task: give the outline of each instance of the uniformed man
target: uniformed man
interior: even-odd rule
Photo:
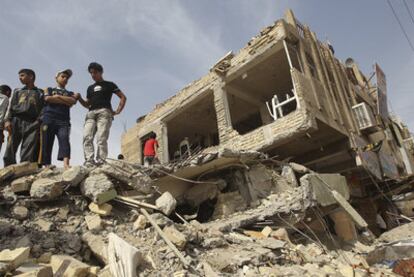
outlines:
[[[5,119],[5,129],[8,131],[9,135],[7,146],[4,157],[4,162],[5,166],[16,163],[16,153],[20,145],[20,162],[28,161],[31,162],[38,162],[39,154],[39,142],[40,120],[41,115],[44,104],[43,91],[35,86],[35,80],[36,76],[34,71],[30,69],[23,69],[19,71],[19,78],[24,87],[19,89],[14,90]]]

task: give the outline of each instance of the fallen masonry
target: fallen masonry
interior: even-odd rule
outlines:
[[[191,179],[179,176],[179,181],[186,180],[186,189],[180,191],[178,182],[169,190],[165,190],[164,179],[179,175],[186,167],[172,169],[159,165],[155,168],[147,168],[125,162],[124,170],[132,177],[146,175],[151,177],[151,186],[145,193],[123,178],[114,179],[115,173],[107,174],[98,167],[91,170],[80,168],[67,173],[57,168],[39,170],[26,176],[8,177],[1,187],[3,198],[0,215],[0,274],[26,274],[30,276],[122,276],[219,276],[223,274],[243,274],[247,276],[313,274],[364,274],[371,273],[391,275],[393,268],[383,264],[390,257],[383,254],[385,250],[398,244],[402,237],[414,238],[413,228],[402,226],[391,231],[399,235],[384,234],[385,242],[381,237],[374,242],[369,230],[352,218],[359,213],[349,204],[350,194],[344,178],[338,174],[319,174],[293,164],[270,161],[260,152],[233,152],[225,150],[198,167],[222,162],[220,169],[212,171],[207,167],[198,174],[206,177]],[[22,178],[29,183],[30,189],[17,191],[12,198],[10,187]],[[74,171],[78,177],[65,179],[62,175],[73,176]],[[399,255],[398,261],[410,258]],[[137,272],[130,275],[122,275],[126,272]],[[334,197],[333,191],[342,197]],[[410,253],[404,245],[406,253]]]
[[[315,34],[288,11],[285,18],[264,29],[237,54],[229,53],[217,62],[206,76],[194,82],[138,120],[136,125],[122,137],[122,151],[126,160],[108,159],[101,165],[90,168],[75,166],[68,170],[52,167],[39,169],[37,164],[21,163],[0,170],[0,276],[217,276],[380,276],[413,275],[414,244],[413,139],[403,122],[380,112],[379,86],[384,80],[377,65],[377,87],[365,76],[351,58],[344,64],[335,57],[331,48],[318,40]],[[147,167],[143,165],[142,145],[153,132],[159,139],[159,162]]]

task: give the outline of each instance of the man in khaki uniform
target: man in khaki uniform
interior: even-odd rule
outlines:
[[[95,83],[89,86],[87,90],[87,99],[80,98],[79,101],[83,106],[89,109],[89,111],[86,116],[83,135],[83,142],[85,161],[85,165],[88,166],[98,165],[103,163],[107,157],[108,153],[108,147],[107,143],[112,123],[113,117],[121,113],[126,103],[126,97],[122,91],[112,82],[107,81],[103,79],[103,68],[100,64],[93,62],[88,67],[88,71]],[[115,112],[112,108],[111,101],[113,93],[120,98],[120,102]],[[97,149],[96,158],[95,160],[94,142],[95,134],[97,141]]]

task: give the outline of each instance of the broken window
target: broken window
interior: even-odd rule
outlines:
[[[281,42],[279,49],[263,61],[252,67],[246,71],[242,72],[234,79],[227,84],[225,89],[227,93],[231,119],[233,128],[241,134],[245,134],[264,125],[271,123],[279,118],[288,114],[297,109],[297,103],[295,95],[293,91],[293,84],[290,71],[290,68],[286,52]],[[300,67],[298,61],[295,61],[296,66]]]
[[[214,97],[212,91],[209,92],[185,106],[166,120],[168,139],[168,150],[170,162],[171,161],[183,159],[198,152],[202,149],[219,144],[217,120],[214,104]]]

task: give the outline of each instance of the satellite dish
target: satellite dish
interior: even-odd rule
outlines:
[[[355,63],[353,59],[352,58],[348,58],[347,60],[346,58],[345,64],[347,68],[353,68],[353,67]]]

